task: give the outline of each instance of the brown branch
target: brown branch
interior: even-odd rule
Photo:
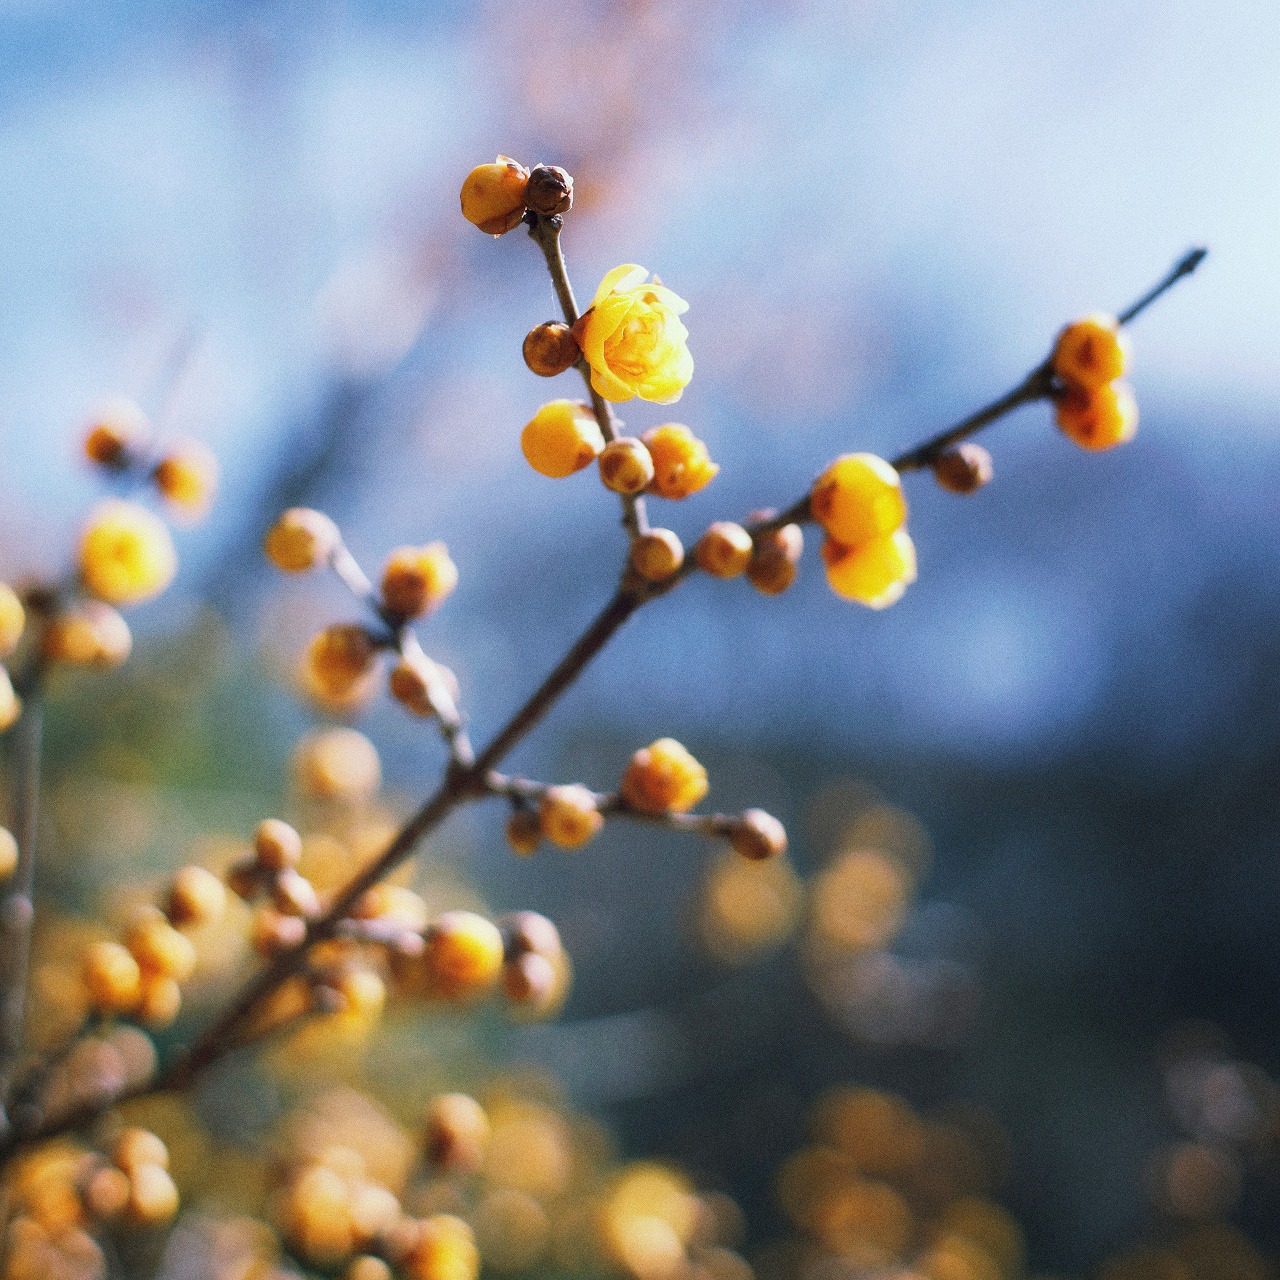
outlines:
[[[581,318],[568,276],[560,243],[561,217],[536,215],[531,216],[529,235],[542,250],[566,323],[572,327]],[[581,357],[575,365],[585,382],[596,419],[607,442],[619,439],[621,424],[614,415],[611,405],[594,387],[586,359]],[[649,531],[645,504],[642,496],[620,495],[623,512],[623,524],[632,540]]]

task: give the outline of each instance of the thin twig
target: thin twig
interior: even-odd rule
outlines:
[[[529,235],[542,250],[566,323],[572,327],[580,318],[575,297],[568,277],[560,241],[562,222],[559,216],[532,215]],[[575,365],[585,382],[600,430],[608,443],[620,437],[620,425],[609,403],[593,386],[589,364],[581,357]],[[648,532],[649,528],[644,499],[634,495],[620,495],[623,512],[623,524],[632,540]]]

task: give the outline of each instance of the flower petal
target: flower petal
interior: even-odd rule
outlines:
[[[603,279],[594,297],[592,305],[597,306],[610,294],[616,291],[621,292],[634,288],[644,282],[648,276],[648,270],[635,264],[624,264],[609,271]]]

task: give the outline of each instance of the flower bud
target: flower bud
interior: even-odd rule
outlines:
[[[258,865],[272,872],[279,872],[296,867],[300,859],[302,846],[301,836],[292,826],[278,819],[268,818],[260,823],[255,831],[254,844]]]
[[[938,484],[947,491],[962,495],[972,494],[984,486],[991,480],[993,472],[991,456],[985,448],[973,442],[965,442],[940,454],[931,465]]]
[[[503,983],[504,993],[511,1002],[538,1011],[543,1011],[554,1002],[559,984],[559,978],[554,963],[544,955],[537,953],[527,953],[508,960],[503,967]]]
[[[313,638],[307,650],[306,660],[309,683],[325,698],[342,702],[355,698],[363,691],[361,686],[369,683],[377,659],[378,649],[370,633],[360,624],[337,624],[326,628]]]
[[[197,926],[216,922],[224,912],[226,901],[225,887],[220,879],[206,868],[196,865],[189,865],[180,869],[174,876],[167,900],[166,913],[173,924],[179,926]]]
[[[137,1225],[153,1227],[169,1222],[177,1212],[179,1205],[179,1193],[168,1171],[157,1164],[142,1164],[130,1174],[131,1187],[129,1201],[126,1210],[126,1218]]]
[[[550,786],[540,799],[539,812],[542,834],[559,848],[574,849],[583,845],[599,832],[604,823],[603,815],[599,812],[595,795],[581,784]]]
[[[255,859],[247,858],[236,861],[223,872],[226,884],[236,896],[247,902],[256,898],[265,886],[267,880],[262,867]]]
[[[729,840],[734,850],[742,857],[755,861],[763,860],[780,855],[787,849],[787,837],[785,828],[779,820],[763,810],[753,808],[742,813],[729,831]]]
[[[676,534],[669,529],[656,528],[636,539],[631,548],[630,558],[632,566],[641,577],[655,583],[665,581],[679,570],[684,560],[683,546]]]
[[[508,959],[530,953],[536,953],[550,957],[558,955],[563,949],[559,931],[550,919],[534,911],[517,911],[504,916],[497,922],[504,937],[505,954]]]
[[[446,912],[437,918],[426,931],[425,963],[437,990],[448,997],[465,998],[483,993],[497,981],[503,961],[503,942],[500,932],[493,923],[472,912],[458,910]]]
[[[14,652],[23,634],[26,616],[24,607],[16,592],[7,584],[0,583],[0,659],[7,657]]]
[[[646,445],[639,439],[632,437],[621,437],[609,443],[599,456],[598,465],[602,481],[607,489],[623,495],[635,495],[647,488],[654,478],[654,466],[653,459]]]
[[[177,558],[168,529],[156,515],[135,503],[109,499],[94,510],[81,536],[78,565],[87,592],[113,605],[137,603],[159,594],[169,585],[177,569]]]
[[[134,402],[122,399],[108,404],[90,426],[84,441],[84,451],[89,460],[101,466],[114,470],[126,470],[146,445],[150,430],[145,414]]]
[[[112,1146],[111,1157],[116,1166],[127,1173],[132,1173],[145,1164],[151,1164],[168,1169],[170,1157],[166,1144],[154,1133],[143,1128],[132,1126],[121,1131]]]
[[[575,365],[582,354],[571,327],[561,322],[550,321],[535,326],[525,338],[522,349],[523,357],[528,368],[537,375],[545,377],[556,376]]]
[[[790,587],[796,575],[797,567],[803,548],[803,532],[798,524],[789,524],[754,536],[754,551],[746,574],[752,585],[764,595],[779,595]]]
[[[90,945],[83,955],[83,972],[91,1003],[96,1010],[105,1014],[129,1014],[136,1008],[142,993],[142,974],[137,961],[123,945],[117,942],[104,941]]]
[[[86,1210],[92,1218],[98,1221],[111,1221],[120,1216],[129,1200],[130,1182],[127,1174],[119,1168],[103,1165],[92,1172],[84,1185],[82,1195]]]
[[[316,890],[309,880],[294,869],[290,868],[280,872],[272,886],[273,905],[283,914],[308,919],[314,918],[320,914],[320,901]]]
[[[262,907],[255,912],[250,933],[251,944],[261,956],[270,957],[282,951],[291,949],[301,944],[306,937],[306,921],[299,916],[284,914],[271,907]]]
[[[497,236],[511,230],[521,222],[525,213],[527,185],[530,175],[527,169],[508,157],[499,155],[494,163],[477,166],[469,173],[461,189],[461,205],[463,216],[484,232]]]
[[[811,490],[810,505],[814,517],[830,536],[844,546],[853,547],[872,538],[884,536],[901,527],[908,514],[898,472],[884,460],[870,453],[845,454],[836,459],[815,482]]]
[[[1089,451],[1102,451],[1128,441],[1135,434],[1138,422],[1138,406],[1132,391],[1124,382],[1114,382],[1092,389],[1081,386],[1069,386],[1056,403],[1056,421],[1063,433],[1076,444]]]
[[[7,828],[0,827],[0,882],[8,880],[16,870],[19,859],[19,849],[16,838]]]
[[[917,569],[914,544],[905,530],[900,529],[888,535],[869,540],[855,547],[844,547],[830,538],[823,541],[822,556],[829,585],[839,597],[882,610],[899,600],[909,584],[915,581]]]
[[[654,478],[650,486],[650,492],[660,497],[677,500],[685,498],[705,487],[719,471],[719,466],[711,461],[705,445],[688,427],[677,423],[667,423],[645,432],[642,438],[653,458]]]
[[[312,733],[303,738],[295,749],[293,757],[294,773],[301,791],[317,798],[347,802],[365,801],[375,794],[381,783],[380,761],[375,747],[364,735],[352,729],[336,728]]]
[[[388,610],[401,619],[415,618],[438,607],[456,587],[459,573],[443,541],[436,541],[421,547],[399,547],[392,551],[383,572],[382,585],[383,602]]]
[[[663,738],[634,753],[625,771],[620,786],[621,795],[628,805],[642,812],[656,814],[688,811],[707,794],[708,784],[706,769],[680,743],[670,738]]]
[[[22,701],[15,692],[8,671],[0,666],[0,732],[4,732],[16,723],[22,713]]]
[[[541,823],[537,814],[529,809],[517,809],[512,812],[507,821],[505,828],[506,839],[513,850],[521,856],[529,856],[535,853],[541,841],[542,833]]]
[[[490,1123],[482,1107],[470,1096],[460,1093],[436,1095],[426,1107],[423,1140],[424,1153],[428,1164],[440,1172],[452,1174],[470,1174],[479,1172],[483,1164],[490,1134]]]
[[[571,207],[573,194],[573,180],[566,170],[558,166],[539,164],[530,171],[525,196],[525,200],[529,210],[548,217],[567,213]]]
[[[412,1246],[404,1257],[397,1261],[407,1280],[477,1280],[482,1266],[473,1231],[467,1222],[456,1216],[440,1213],[418,1222]]]
[[[555,400],[543,405],[523,429],[521,437],[522,453],[536,472],[550,478],[564,478],[589,465],[604,449],[605,441],[598,422],[590,406],[581,402],[566,400]]]
[[[1066,326],[1057,338],[1051,360],[1054,371],[1066,384],[1095,389],[1122,377],[1126,370],[1128,351],[1128,338],[1120,329],[1116,317],[1103,313],[1096,313]]]
[[[283,571],[294,573],[306,572],[326,564],[333,553],[341,544],[341,534],[332,520],[322,512],[307,508],[292,508],[284,512],[268,532],[264,540],[264,550],[270,560]]]
[[[128,932],[124,943],[144,974],[171,978],[177,982],[187,981],[196,966],[196,951],[191,941],[179,931],[158,911],[151,909]]]
[[[170,1025],[176,1018],[181,1009],[182,999],[181,987],[175,978],[162,974],[144,971],[142,979],[142,993],[135,1015],[142,1024],[153,1030],[160,1030]]]
[[[714,577],[727,579],[738,575],[745,571],[751,562],[754,546],[751,536],[743,526],[733,522],[719,521],[711,524],[694,548],[695,560],[701,569]]]
[[[211,505],[218,486],[219,468],[216,456],[205,444],[195,441],[183,443],[164,456],[153,470],[152,477],[161,494],[172,504],[190,516],[197,517],[204,514]]]
[[[50,620],[44,631],[41,642],[43,654],[52,661],[108,669],[122,665],[131,653],[132,639],[127,622],[113,607],[100,601],[87,600],[79,602]]]

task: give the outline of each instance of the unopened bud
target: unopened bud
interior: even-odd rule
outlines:
[[[284,512],[268,532],[264,540],[264,550],[274,564],[286,572],[299,573],[314,569],[324,564],[341,543],[341,534],[332,520],[322,512],[307,508],[292,508]]]
[[[311,882],[294,869],[286,869],[279,874],[272,888],[273,901],[276,907],[282,914],[310,919],[318,915],[320,911],[319,897]]]
[[[783,854],[787,846],[787,836],[783,824],[776,818],[761,809],[749,809],[741,815],[729,832],[729,838],[733,848],[742,857],[755,861],[760,861]]]
[[[640,576],[651,582],[663,582],[679,570],[684,560],[683,546],[677,535],[669,529],[657,528],[636,539],[631,550],[631,564]]]
[[[258,865],[267,870],[279,872],[296,866],[300,858],[302,845],[301,836],[292,826],[278,819],[270,818],[260,823],[255,832],[254,844]]]
[[[602,481],[607,489],[623,495],[635,495],[645,490],[654,479],[654,464],[652,456],[643,441],[633,437],[621,437],[609,443],[597,459]]]
[[[525,362],[529,369],[540,376],[547,377],[555,376],[576,364],[581,355],[581,350],[571,328],[564,323],[551,321],[536,325],[525,338],[522,349]]]
[[[461,189],[461,205],[463,216],[484,232],[497,236],[509,231],[519,224],[525,214],[527,186],[530,174],[526,168],[508,157],[498,156],[494,163],[477,166],[469,173]]]
[[[513,850],[522,856],[529,856],[535,853],[541,841],[542,833],[541,825],[538,815],[530,809],[517,809],[508,818],[505,828],[506,839]]]
[[[780,528],[756,535],[754,539],[755,549],[747,573],[748,579],[756,589],[767,595],[780,594],[792,584],[796,575],[798,561],[803,549],[803,532],[797,524],[788,524]]]
[[[965,442],[942,453],[934,460],[932,467],[936,480],[941,487],[950,492],[965,495],[973,493],[987,484],[992,479],[993,469],[991,456],[985,448],[973,442]]]
[[[751,536],[744,527],[734,522],[718,521],[710,526],[696,545],[694,554],[699,567],[712,576],[719,578],[731,578],[744,572],[751,562],[754,546]]]
[[[558,166],[539,164],[529,172],[525,199],[528,209],[545,216],[559,215],[568,212],[572,205],[573,191],[573,180],[566,170]]]

